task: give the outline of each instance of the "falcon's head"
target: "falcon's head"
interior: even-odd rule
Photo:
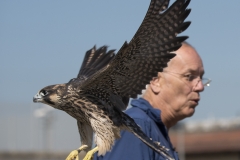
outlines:
[[[56,85],[52,85],[45,87],[38,92],[33,98],[33,102],[40,102],[51,106],[57,109],[62,109],[61,107],[65,105],[66,101],[65,100],[67,96],[67,85],[65,84],[58,84]]]

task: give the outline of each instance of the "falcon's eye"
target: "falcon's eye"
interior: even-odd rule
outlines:
[[[45,90],[42,90],[40,93],[41,96],[45,96],[49,93]]]

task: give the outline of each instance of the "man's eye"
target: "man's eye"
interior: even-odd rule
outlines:
[[[188,75],[185,75],[185,76],[189,82],[190,81],[191,81],[195,79],[197,77],[191,74]]]
[[[40,92],[41,97],[42,96],[46,96],[47,95],[47,91],[43,90]]]

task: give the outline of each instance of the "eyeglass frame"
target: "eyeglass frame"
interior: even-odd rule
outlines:
[[[170,73],[179,75],[183,77],[188,78],[189,83],[190,82],[195,79],[199,77],[198,81],[197,82],[195,86],[201,81],[204,87],[210,86],[210,84],[212,80],[208,78],[202,77],[200,77],[196,75],[192,74],[188,74],[188,75],[178,73],[167,71],[163,71],[163,73]],[[204,82],[203,84],[203,80],[206,80],[205,84]],[[178,77],[174,76],[177,78],[180,78]]]

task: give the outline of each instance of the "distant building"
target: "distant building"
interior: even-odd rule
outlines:
[[[178,152],[181,160],[240,160],[240,118],[236,118],[232,119],[218,120],[215,119],[198,122],[192,122],[184,124],[177,125],[170,133],[171,140],[174,146]]]

